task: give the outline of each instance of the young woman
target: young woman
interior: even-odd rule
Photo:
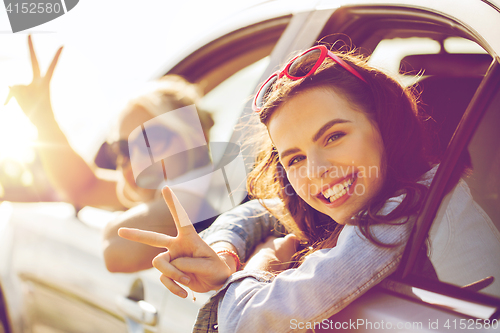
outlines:
[[[247,185],[250,195],[261,200],[250,202],[220,217],[203,235],[204,243],[191,226],[180,227],[183,214],[168,188],[164,189],[164,196],[172,211],[177,207],[174,217],[180,231],[176,238],[136,230],[122,229],[119,233],[124,237],[169,250],[154,259],[153,265],[163,273],[161,280],[171,291],[182,297],[188,296],[175,280],[196,291],[219,290],[201,310],[194,331],[245,332],[283,332],[292,330],[293,322],[319,322],[330,317],[396,270],[415,219],[435,171],[426,155],[424,132],[415,96],[393,79],[380,71],[369,67],[364,60],[349,54],[333,53],[324,46],[316,46],[290,61],[283,70],[272,75],[261,87],[254,100],[254,108],[267,131],[255,168],[249,176]],[[277,228],[276,219],[261,214],[265,206],[293,236],[265,239]],[[243,271],[228,276],[240,267],[239,260],[246,260],[256,244],[257,248]],[[295,248],[298,242],[304,245],[302,250]]]
[[[109,137],[111,147],[114,152],[111,157],[117,166],[117,179],[104,179],[97,176],[95,164],[90,165],[74,151],[54,116],[51,103],[50,82],[61,52],[62,46],[56,53],[45,75],[41,75],[31,36],[27,36],[33,72],[33,81],[28,85],[16,85],[11,88],[6,103],[13,96],[38,130],[38,140],[44,144],[37,146],[37,151],[40,156],[45,172],[50,182],[66,201],[71,203],[78,209],[89,206],[124,212],[107,225],[104,231],[104,257],[109,270],[115,272],[128,272],[151,268],[151,260],[160,252],[156,249],[119,238],[116,232],[120,226],[139,227],[172,235],[176,234],[175,226],[167,208],[157,189],[139,187],[135,181],[130,158],[128,143],[135,141],[130,136],[132,131],[154,118],[159,119],[168,112],[195,104],[201,97],[201,90],[178,75],[169,75],[150,83],[142,92],[130,100],[118,118],[113,135]],[[180,147],[191,140],[193,136],[192,123],[175,115],[166,122],[158,123],[155,129],[163,139],[168,133],[172,142],[163,142],[155,148],[165,152]],[[200,110],[198,114],[204,134],[206,138],[213,123],[210,113]],[[204,202],[203,198],[188,195],[195,210]],[[184,170],[192,170],[198,156],[194,156],[190,161],[191,165],[183,165]],[[149,154],[142,152],[143,158],[149,161]]]

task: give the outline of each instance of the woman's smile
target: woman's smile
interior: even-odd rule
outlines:
[[[337,181],[333,182],[324,187],[319,194],[315,195],[318,199],[324,201],[325,204],[332,208],[340,206],[344,202],[354,193],[354,189],[356,184],[357,177],[356,175],[352,175],[344,178]]]

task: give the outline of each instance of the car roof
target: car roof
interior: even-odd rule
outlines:
[[[176,55],[156,73],[154,77],[165,74],[177,64],[200,48],[229,33],[257,23],[276,18],[288,16],[301,12],[320,10],[334,10],[345,6],[388,7],[395,7],[412,8],[416,10],[427,11],[440,14],[446,17],[451,17],[458,21],[482,42],[482,46],[496,59],[500,61],[500,38],[497,37],[500,30],[500,0],[470,0],[466,2],[458,2],[454,0],[369,0],[316,0],[312,1],[292,0],[276,0],[261,3],[245,9],[222,21],[216,26],[209,30],[200,34],[198,38]]]
[[[307,1],[299,0],[274,1],[270,0],[244,9],[232,15],[206,31],[200,33],[199,37],[171,58],[152,78],[155,78],[168,72],[175,66],[197,50],[230,33],[261,22],[281,17],[291,16],[295,13],[302,12],[311,11],[315,9],[320,0]]]

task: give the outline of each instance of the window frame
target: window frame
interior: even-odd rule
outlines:
[[[193,52],[170,69],[165,74],[176,74],[185,77],[189,82],[200,84],[204,87],[205,93],[207,93],[235,73],[256,61],[269,55],[279,40],[292,19],[292,15],[285,15],[273,19],[260,22],[231,32],[212,41]]]
[[[498,309],[500,305],[500,299],[495,297],[477,292],[472,292],[446,282],[425,280],[421,277],[412,276],[412,271],[419,251],[425,241],[442,201],[445,196],[452,170],[456,164],[463,150],[467,148],[483,116],[496,96],[500,91],[496,88],[500,86],[500,63],[494,60],[465,112],[445,153],[428,193],[423,207],[418,217],[397,273],[392,279],[396,282],[422,288],[444,295],[457,298],[463,300],[497,307],[496,317],[500,316]]]

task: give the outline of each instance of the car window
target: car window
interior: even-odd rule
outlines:
[[[443,39],[441,43],[437,40],[427,37],[410,37],[408,38],[398,38],[384,39],[379,42],[369,58],[369,64],[375,67],[399,76],[405,84],[410,85],[416,82],[414,78],[424,77],[426,73],[425,69],[419,68],[415,68],[409,63],[405,63],[404,58],[409,55],[446,53],[451,54],[486,54],[487,52],[476,43],[465,38],[459,37],[450,37]]]
[[[483,117],[466,149],[462,153],[453,173],[458,176],[458,180],[453,188],[445,197],[439,209],[429,234],[430,250],[429,257],[437,273],[439,280],[445,282],[500,297],[500,228],[500,131],[500,92]]]
[[[432,135],[432,144],[430,154],[438,160],[441,159],[466,109],[492,61],[492,57],[476,43],[463,37],[451,36],[437,40],[429,37],[415,37],[382,39],[375,49],[369,60],[370,64],[397,76],[402,83],[407,86],[414,86],[419,96],[419,104],[421,109],[429,119],[426,124]],[[414,32],[414,34],[425,34],[425,32]]]
[[[408,86],[418,81],[418,74],[423,74],[417,72],[419,69],[410,68],[401,63],[401,62],[405,56],[415,54],[437,54],[440,50],[440,43],[430,38],[413,37],[411,38],[404,38],[384,39],[380,41],[371,55],[368,61],[370,65],[385,71],[393,75],[399,76],[403,83]],[[402,72],[406,74],[400,74],[400,67],[402,66]]]
[[[211,210],[203,209],[198,210],[197,214],[203,214],[195,225],[198,233],[208,227],[217,215],[235,207],[246,198],[245,182],[247,171],[239,140],[233,140],[235,126],[241,119],[246,104],[250,99],[262,75],[269,65],[269,56],[280,37],[288,25],[292,16],[287,15],[260,22],[232,31],[204,45],[184,58],[166,73],[181,75],[189,81],[199,85],[205,93],[204,97],[198,102],[198,107],[212,113],[214,120],[214,125],[209,132],[210,150],[212,157],[212,165],[217,167],[210,175],[210,182],[205,184],[207,193],[204,197]]]
[[[215,142],[225,142],[229,141],[234,128],[240,116],[245,105],[251,97],[261,76],[269,64],[270,58],[267,56],[240,70],[228,78],[213,89],[203,97],[200,103],[200,107],[212,113],[214,117],[215,124],[210,132],[210,141]]]

